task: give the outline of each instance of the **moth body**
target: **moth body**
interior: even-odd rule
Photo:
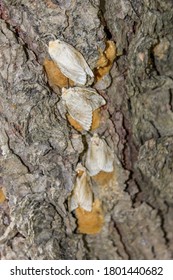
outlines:
[[[89,178],[86,172],[86,169],[80,164],[79,164],[77,169],[78,173],[74,184],[72,194],[70,198],[70,211],[72,211],[79,207],[80,207],[87,211],[91,211],[92,209],[93,198],[93,194],[91,189],[90,182]]]
[[[58,66],[63,74],[70,79],[76,83],[74,84],[85,85],[87,81],[87,76],[88,74],[91,78],[92,77],[94,76],[92,71],[85,60],[81,53],[78,51],[72,46],[63,41],[57,40],[53,41],[50,41],[49,44],[49,49],[48,47],[49,54],[52,59]]]
[[[100,171],[111,172],[113,171],[113,163],[114,159],[113,154],[110,148],[105,141],[106,140],[101,139],[97,134],[93,134],[95,135],[91,138],[91,141],[89,145],[89,148],[86,155],[85,166],[87,169],[90,176],[93,176],[99,173]]]
[[[93,111],[97,109],[106,104],[106,102],[103,97],[96,92],[96,90],[90,88],[86,88],[74,87],[67,89],[63,88],[62,91],[62,98],[66,105],[69,115],[79,123],[83,128],[84,129],[88,131],[90,128],[92,123]]]

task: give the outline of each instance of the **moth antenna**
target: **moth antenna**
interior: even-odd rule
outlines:
[[[53,34],[51,34],[54,40],[56,40],[57,39],[55,35]]]

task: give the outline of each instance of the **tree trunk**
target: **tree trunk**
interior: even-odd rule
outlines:
[[[121,0],[85,0],[67,0],[63,1],[47,0],[15,0],[0,0],[0,29],[0,146],[1,175],[0,232],[0,259],[170,259],[173,255],[173,160],[173,32],[173,2],[169,0]],[[98,190],[95,195],[101,203],[104,219],[103,228],[96,234],[79,233],[77,217],[74,212],[69,212],[68,199],[72,190],[76,174],[75,169],[78,162],[83,161],[93,132],[78,132],[67,121],[60,95],[50,87],[43,65],[45,59],[48,55],[47,44],[56,37],[72,45],[83,54],[91,69],[96,69],[100,49],[104,50],[108,39],[116,43],[117,55],[110,73],[112,81],[108,89],[98,91],[108,103],[102,110],[102,118],[100,126],[96,131],[100,137],[104,138],[114,154],[114,179],[104,187],[92,186]]]

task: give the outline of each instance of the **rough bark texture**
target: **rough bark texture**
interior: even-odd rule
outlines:
[[[63,1],[43,0],[19,0],[13,1],[5,0],[0,2],[0,136],[1,153],[0,183],[7,198],[5,202],[0,204],[0,251],[1,259],[169,259],[173,257],[173,159],[173,51],[173,4],[171,0],[120,0],[85,0],[67,0]],[[111,71],[112,83],[110,87],[101,93],[107,101],[101,125],[97,132],[105,137],[115,155],[115,164],[116,182],[99,191],[99,197],[102,202],[105,219],[103,229],[99,234],[91,235],[79,234],[76,230],[76,217],[68,211],[67,200],[73,186],[76,165],[86,151],[90,138],[90,134],[80,134],[67,123],[59,96],[49,88],[43,66],[44,57],[48,57],[46,44],[54,38],[59,38],[75,46],[83,55],[93,70],[98,59],[98,47],[104,49],[106,38],[116,41],[118,56]]]

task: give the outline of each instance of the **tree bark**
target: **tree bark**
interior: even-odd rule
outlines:
[[[173,135],[173,54],[173,4],[171,0],[121,0],[85,0],[67,0],[63,1],[45,0],[15,0],[17,1],[1,0],[0,5],[0,145],[0,178],[1,188],[7,200],[0,203],[0,259],[170,259],[173,255],[173,172]],[[107,89],[100,92],[107,102],[106,108],[103,109],[101,125],[96,131],[100,136],[104,137],[114,153],[115,168],[114,181],[103,188],[97,189],[97,195],[101,202],[104,215],[104,225],[99,234],[84,234],[78,233],[76,215],[68,210],[68,198],[72,190],[76,174],[75,170],[77,163],[83,159],[91,139],[91,133],[78,133],[66,120],[60,96],[49,86],[42,62],[48,55],[47,44],[56,37],[74,46],[83,54],[91,69],[95,69],[99,56],[98,48],[104,50],[106,41],[113,40],[117,47],[117,56],[111,71],[111,85]]]

